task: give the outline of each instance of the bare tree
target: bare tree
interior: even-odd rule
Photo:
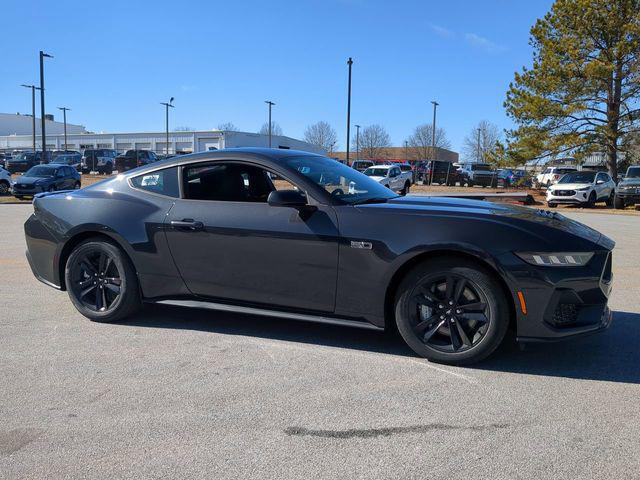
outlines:
[[[424,124],[416,127],[413,133],[407,140],[408,147],[411,147],[412,157],[416,160],[435,159],[435,155],[432,149],[433,135],[432,137],[433,128],[433,124]],[[446,131],[442,128],[436,128],[435,144],[436,148],[449,149],[451,148],[451,144],[446,135]]]
[[[271,128],[271,134],[274,136],[279,136],[283,135],[283,133],[282,129],[277,122],[272,121]],[[262,126],[258,133],[262,135],[269,135],[269,123],[265,122]]]
[[[369,159],[379,159],[384,157],[385,149],[391,146],[391,142],[390,137],[386,130],[380,125],[374,124],[360,129],[359,142],[359,157]],[[352,140],[351,151],[356,152],[356,140],[354,137]]]
[[[229,131],[234,132],[238,131],[238,129],[233,122],[226,122],[218,125],[217,129],[220,131]]]
[[[309,143],[316,146],[325,151],[332,152],[337,140],[337,135],[335,131],[328,122],[320,121],[307,127],[304,133],[304,140]]]
[[[496,147],[502,139],[502,134],[498,126],[486,120],[480,121],[464,139],[462,153],[465,160],[472,162],[486,162],[495,152]]]

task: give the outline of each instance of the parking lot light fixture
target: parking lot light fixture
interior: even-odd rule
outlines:
[[[165,106],[165,122],[166,140],[165,153],[167,157],[169,154],[169,125],[168,127],[169,121],[169,108],[175,108],[175,106],[171,103],[174,101],[174,97],[171,97],[169,101],[170,102],[160,102],[162,103],[160,104]]]
[[[269,100],[264,101],[268,106],[268,144],[269,148],[272,148],[272,108],[275,104],[275,103]]]
[[[41,118],[41,127],[42,149],[42,160],[46,162],[46,138],[45,115],[45,103],[44,70],[44,58],[53,58],[53,56],[42,51],[39,51],[40,82]],[[35,150],[34,155],[35,157]]]
[[[437,158],[436,147],[435,143],[436,135],[436,109],[439,104],[435,100],[430,102],[433,104],[433,112],[432,135],[432,155],[431,172],[430,176],[429,185],[431,185],[433,180],[433,175],[435,168],[435,162]]]
[[[351,99],[351,94],[352,72],[352,67],[353,61],[351,57],[349,57],[347,62],[348,66],[348,87],[347,110],[347,122],[346,155],[346,162],[349,166],[350,146],[350,121]]]
[[[35,108],[36,110],[35,103],[35,90],[40,90],[40,88],[34,85],[30,85],[22,84],[21,86],[26,88],[30,88],[32,96],[32,115],[31,113],[32,121],[32,147],[35,156],[36,148],[36,115]]]
[[[63,149],[66,154],[67,148],[67,127],[66,116],[66,112],[71,110],[70,108],[64,107],[58,107],[59,110],[63,111],[64,132],[64,147]]]

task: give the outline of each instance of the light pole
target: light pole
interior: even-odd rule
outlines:
[[[435,145],[436,133],[436,109],[439,104],[435,101],[430,101],[433,105],[433,112],[432,135],[432,159],[430,176],[429,185],[431,185],[433,180],[433,175],[435,168],[435,163],[437,156]]]
[[[350,142],[350,120],[351,98],[351,90],[352,68],[353,61],[350,56],[347,61],[348,67],[348,89],[347,112],[347,125],[346,158],[346,162],[349,166]]]
[[[66,112],[72,109],[65,107],[58,107],[59,110],[63,111],[64,132],[64,151],[66,154],[67,148],[67,131]]]
[[[269,100],[265,101],[265,102],[268,106],[268,139],[269,148],[272,148],[272,108],[275,104],[275,103]]]
[[[175,108],[175,106],[171,104],[174,100],[174,97],[171,97],[169,101],[170,102],[160,102],[162,103],[160,104],[165,106],[165,124],[166,138],[166,142],[165,155],[168,156],[169,154],[169,125],[168,127],[169,121],[169,108]]]
[[[478,132],[477,137],[477,158],[476,162],[481,162],[481,136],[482,128],[478,128],[477,131]]]
[[[356,160],[359,160],[359,131],[361,127],[360,125],[355,125],[356,129]]]
[[[405,162],[408,163],[409,163],[408,158],[408,140],[407,142],[405,139],[404,144]]]
[[[45,115],[45,103],[44,70],[44,58],[53,58],[53,56],[39,50],[40,83],[40,89],[41,111],[41,126],[42,148],[42,162],[46,162],[46,138]],[[34,160],[37,153],[34,150]]]
[[[40,90],[40,88],[34,85],[30,85],[22,84],[23,87],[31,89],[32,97],[32,140],[34,159],[36,152],[36,115],[35,108],[36,110],[35,103],[35,90]]]

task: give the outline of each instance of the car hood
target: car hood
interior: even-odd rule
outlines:
[[[38,183],[45,183],[51,180],[51,178],[49,177],[32,177],[20,176],[15,182],[15,184],[22,185],[30,185]]]
[[[551,190],[576,190],[582,188],[587,188],[592,186],[592,184],[590,183],[556,183],[555,185],[551,186]]]
[[[640,186],[640,178],[630,178],[624,180],[620,182],[618,186],[632,186],[637,187],[635,186]]]
[[[568,218],[556,212],[509,204],[450,197],[409,196],[396,197],[383,204],[376,204],[364,205],[364,207],[378,207],[402,210],[412,214],[439,215],[468,215],[476,217],[485,216],[501,221],[522,227],[527,223],[559,230],[576,236],[610,249],[615,245],[613,241],[599,232],[577,221]]]
[[[377,176],[369,176],[369,178],[377,182],[379,182],[385,179],[387,177]]]

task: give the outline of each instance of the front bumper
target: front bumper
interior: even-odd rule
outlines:
[[[612,268],[612,253],[608,248],[595,252],[590,262],[585,267],[533,267],[518,259],[511,253],[503,255],[499,260],[506,267],[522,295],[526,305],[526,314],[522,309],[518,298],[514,298],[517,308],[517,338],[521,341],[556,341],[597,332],[605,329],[611,324],[611,313],[607,304],[612,288],[613,279]]]
[[[626,203],[632,204],[636,204],[640,203],[640,192],[637,188],[633,191],[626,191],[619,188],[616,192],[616,196],[621,199]]]
[[[31,188],[21,188],[14,184],[12,188],[12,195],[16,196],[25,197],[29,196],[30,197],[34,196],[39,193],[46,191],[40,186],[35,186]]]
[[[549,191],[546,198],[547,202],[555,203],[560,204],[580,204],[587,203],[589,197],[590,191],[581,191],[577,190],[574,194],[570,195],[559,195],[553,192],[554,191]]]

